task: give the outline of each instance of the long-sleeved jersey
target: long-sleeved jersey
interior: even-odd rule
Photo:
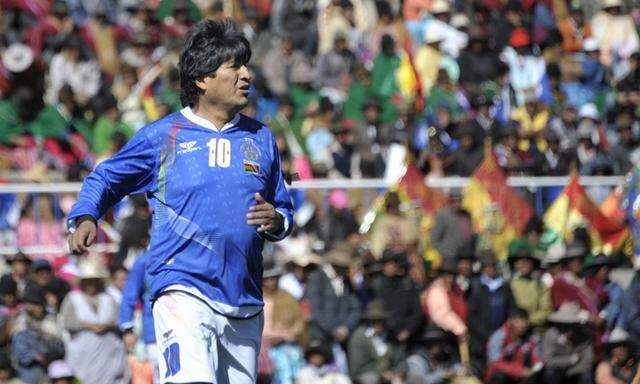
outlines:
[[[142,302],[142,338],[145,344],[155,343],[156,341],[152,314],[151,303],[148,299],[149,294],[145,278],[145,270],[148,260],[148,253],[144,253],[137,258],[129,272],[123,291],[119,315],[119,325],[121,330],[127,330],[133,328],[135,310],[138,302]]]
[[[181,289],[201,298],[225,315],[243,317],[255,315],[262,309],[262,252],[264,240],[278,240],[285,237],[291,230],[293,207],[282,175],[278,150],[272,132],[259,122],[240,114],[219,130],[210,122],[194,114],[187,106],[179,112],[167,116],[141,129],[117,154],[100,164],[85,180],[77,201],[68,218],[71,227],[77,218],[87,214],[98,220],[114,204],[127,194],[145,193],[154,212],[147,273],[152,301],[166,290]],[[275,208],[285,219],[285,230],[278,234],[258,233],[256,226],[248,225],[246,216],[250,207],[256,204],[255,196],[256,191]]]

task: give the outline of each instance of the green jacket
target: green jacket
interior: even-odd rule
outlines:
[[[539,279],[533,278],[524,278],[516,275],[511,281],[510,286],[514,300],[517,306],[525,310],[529,313],[529,319],[533,327],[539,327],[544,325],[548,317],[551,313],[553,309],[549,288]]]
[[[394,371],[402,361],[402,353],[398,349],[393,347],[390,343],[387,343],[387,351],[383,356],[379,356],[376,352],[371,338],[367,336],[367,326],[361,325],[356,330],[348,342],[349,369],[351,377],[357,377],[363,374],[371,372],[379,374],[388,371]]]

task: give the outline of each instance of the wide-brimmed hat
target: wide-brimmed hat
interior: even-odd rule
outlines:
[[[373,321],[383,321],[389,318],[389,313],[385,310],[384,303],[379,299],[375,299],[368,304],[364,313],[362,316],[362,320]]]
[[[346,245],[339,245],[325,255],[324,258],[328,263],[334,266],[341,267],[345,268],[350,266],[352,261],[353,250],[345,244]]]
[[[432,4],[430,8],[430,12],[431,14],[435,14],[450,13],[451,11],[451,4],[446,0],[435,0]]]
[[[583,267],[584,270],[588,270],[597,269],[604,266],[612,267],[615,265],[615,261],[613,258],[605,256],[604,254],[600,254],[593,257],[588,258]]]
[[[56,360],[51,363],[48,368],[48,375],[49,379],[53,380],[62,379],[70,379],[75,378],[71,368],[67,362],[63,360]]]
[[[586,257],[589,252],[588,248],[580,241],[574,241],[568,245],[565,253],[562,260],[566,260],[574,258],[582,258]]]
[[[16,73],[22,72],[28,69],[34,61],[35,57],[33,51],[29,46],[19,43],[12,43],[2,54],[2,62],[7,70]]]
[[[430,325],[425,328],[423,332],[418,336],[416,341],[423,343],[440,342],[445,339],[447,335],[445,331],[438,327],[433,325]]]
[[[46,305],[46,301],[44,292],[42,288],[36,284],[30,283],[25,289],[22,295],[22,301],[25,303],[39,305],[44,306]]]
[[[564,257],[566,252],[566,247],[562,242],[558,242],[550,245],[547,249],[544,261],[545,265],[555,264],[559,263]]]
[[[548,320],[550,322],[560,324],[580,324],[582,321],[582,317],[580,316],[581,310],[578,304],[574,302],[564,302],[558,310],[549,315]]]
[[[315,339],[311,341],[305,351],[305,359],[308,360],[311,355],[316,354],[320,354],[329,362],[333,360],[333,357],[331,349],[327,344],[320,340]]]
[[[511,266],[516,260],[521,259],[527,259],[532,260],[535,264],[539,265],[541,261],[536,252],[535,248],[532,243],[525,238],[520,238],[513,241],[509,244],[508,251],[508,261]]]
[[[21,261],[27,263],[27,264],[31,264],[32,262],[31,258],[30,258],[25,254],[21,252],[19,252],[15,254],[8,257],[7,257],[6,261],[10,264],[17,261]]]
[[[628,333],[623,329],[617,326],[610,334],[606,340],[605,344],[610,347],[617,345],[624,344],[630,344],[630,337]]]
[[[604,9],[618,7],[622,7],[623,3],[622,0],[602,0],[601,3],[601,7]]]
[[[79,263],[78,268],[79,276],[78,276],[81,280],[96,279],[106,279],[110,276],[104,264],[100,260],[95,257],[87,257],[86,259],[82,259]]]

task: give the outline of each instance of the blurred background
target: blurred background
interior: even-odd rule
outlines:
[[[189,27],[202,19],[233,17],[253,47],[251,104],[242,112],[267,124],[275,134],[296,210],[294,232],[287,240],[267,245],[264,255],[265,331],[259,369],[261,383],[570,383],[640,383],[636,363],[640,345],[640,281],[636,277],[640,252],[640,147],[640,2],[619,0],[213,0],[0,0],[0,331],[0,383],[156,383],[158,355],[144,285],[144,261],[152,215],[144,196],[128,196],[100,221],[98,239],[89,256],[79,259],[67,253],[65,220],[83,180],[99,162],[117,152],[137,130],[156,119],[180,110],[178,60]],[[94,307],[82,307],[70,292],[90,297]]]

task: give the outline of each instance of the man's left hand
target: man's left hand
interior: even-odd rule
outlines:
[[[255,193],[255,197],[257,204],[250,207],[249,212],[247,215],[247,223],[250,225],[254,225],[258,226],[257,231],[262,233],[267,232],[273,234],[281,233],[284,228],[284,218],[275,210],[274,206],[264,200],[264,198],[259,193]]]

